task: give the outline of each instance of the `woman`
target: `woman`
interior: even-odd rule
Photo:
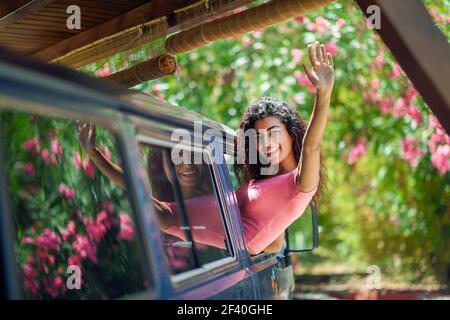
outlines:
[[[245,130],[254,129],[259,133],[256,147],[261,159],[265,158],[269,168],[275,168],[269,176],[263,174],[264,165],[260,162],[253,164],[248,161],[250,149],[247,143],[245,147],[245,164],[236,166],[237,177],[247,182],[236,191],[240,208],[246,243],[250,254],[257,254],[261,252],[279,252],[284,241],[283,234],[285,229],[302,214],[317,191],[324,175],[320,151],[320,145],[326,125],[328,109],[334,82],[334,74],[332,57],[320,43],[316,42],[314,55],[312,45],[307,46],[312,68],[304,67],[307,76],[317,90],[315,104],[311,118],[306,128],[299,116],[284,104],[272,98],[262,98],[250,106],[244,115],[240,128]],[[196,198],[189,199],[185,205],[189,214],[191,223],[195,225],[196,221],[203,223],[210,232],[193,232],[194,240],[209,244],[221,246],[224,236],[214,215],[204,215],[212,201],[200,196]],[[184,234],[173,203],[160,201],[154,198],[163,231],[184,238]],[[118,177],[121,173],[121,168],[108,162],[96,148],[94,153],[90,152],[93,161],[106,175],[123,186]],[[80,134],[81,141],[86,141],[85,135]]]

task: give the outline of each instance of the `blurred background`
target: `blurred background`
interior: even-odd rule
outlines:
[[[230,40],[223,40],[178,56],[179,69],[175,77],[168,77],[139,85],[134,88],[163,98],[174,104],[189,108],[236,129],[242,114],[251,101],[265,95],[274,96],[285,101],[308,121],[313,107],[314,94],[300,63],[308,61],[306,46],[316,40],[323,42],[334,57],[336,79],[327,129],[322,144],[329,179],[328,188],[318,208],[320,228],[320,247],[312,253],[300,255],[296,261],[297,297],[304,298],[321,293],[327,297],[367,297],[368,283],[386,290],[408,291],[411,296],[441,294],[448,288],[450,274],[450,139],[376,33],[368,28],[361,11],[353,1],[339,1],[284,23]],[[450,0],[425,0],[425,4],[437,25],[449,40],[450,34]],[[107,63],[102,71],[109,71]]]

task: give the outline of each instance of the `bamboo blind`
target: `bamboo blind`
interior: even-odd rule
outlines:
[[[295,17],[308,11],[325,5],[335,0],[276,0],[221,19],[203,24],[171,36],[167,39],[165,44],[167,52],[174,54],[183,53],[202,46],[208,43],[227,38],[247,33],[253,30],[270,26]]]

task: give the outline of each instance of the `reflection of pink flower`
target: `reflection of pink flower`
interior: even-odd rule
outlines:
[[[95,245],[96,244],[91,243],[87,237],[79,234],[75,236],[75,241],[72,243],[72,247],[80,258],[84,259],[89,258],[92,262],[97,263],[97,249]]]
[[[68,187],[63,183],[61,183],[58,189],[61,194],[68,200],[70,200],[74,198],[75,196],[75,191],[72,189]]]
[[[119,215],[120,219],[120,231],[118,236],[123,240],[132,241],[134,237],[134,230],[131,219],[128,215],[122,213]]]
[[[23,148],[35,154],[39,153],[41,145],[41,142],[39,138],[35,137],[36,138],[33,138],[23,142],[22,145]]]
[[[34,239],[30,237],[24,236],[22,239],[22,243],[25,245],[34,244]]]
[[[41,152],[41,156],[42,160],[47,161],[50,155],[50,153],[48,149],[43,149]]]
[[[95,175],[95,167],[91,160],[83,160],[82,164],[85,172],[88,177],[93,178]]]
[[[80,152],[74,152],[73,155],[73,162],[74,166],[76,169],[80,169],[82,165],[82,162],[81,157],[79,153]]]
[[[60,246],[61,240],[58,235],[54,232],[47,228],[42,232],[42,234],[37,237],[35,242],[38,247],[38,255],[37,253],[38,258],[42,259],[43,260],[47,260],[48,258],[48,250],[60,251]]]
[[[110,75],[111,73],[110,67],[108,62],[106,62],[103,67],[103,68],[97,71],[97,76],[101,78],[102,77],[106,77]]]
[[[415,140],[411,137],[404,138],[401,142],[403,149],[403,158],[411,164],[411,166],[415,168],[418,164],[419,160],[422,158],[425,153],[424,151],[419,148],[419,141]]]
[[[81,264],[81,260],[77,255],[73,255],[68,258],[68,263],[67,261],[68,266],[73,266],[71,265],[79,266],[80,268]]]
[[[24,164],[23,169],[25,174],[29,176],[35,176],[36,174],[35,169],[33,163],[29,162],[28,162]]]
[[[447,171],[450,171],[450,145],[446,144],[448,145],[439,145],[436,150],[432,155],[431,157],[432,165],[439,170],[439,176],[443,176]]]
[[[314,93],[317,91],[306,75],[301,72],[302,71],[296,70],[294,74],[297,81],[300,86],[302,86],[306,87],[309,92]]]
[[[58,139],[54,138],[51,141],[51,148],[53,153],[57,155],[61,156],[63,155],[63,151],[60,143]]]
[[[301,61],[304,55],[304,52],[302,50],[298,49],[292,49],[291,51],[291,55],[293,59],[292,62],[293,64],[298,65]]]
[[[359,137],[355,145],[350,151],[348,157],[347,163],[351,165],[355,163],[359,158],[365,154],[367,150],[365,138],[361,137]]]

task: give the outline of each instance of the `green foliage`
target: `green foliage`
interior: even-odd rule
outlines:
[[[296,109],[307,120],[311,114],[315,97],[296,81],[295,71],[303,71],[301,65],[293,62],[292,49],[301,49],[304,55],[301,61],[307,63],[306,45],[316,40],[336,46],[334,61],[336,79],[328,123],[322,146],[330,181],[329,187],[319,208],[321,231],[321,247],[316,254],[325,254],[335,260],[364,268],[370,264],[378,264],[384,273],[396,275],[409,274],[414,280],[430,274],[446,279],[450,271],[450,176],[447,170],[440,174],[432,160],[435,150],[429,147],[430,138],[437,132],[430,122],[430,111],[420,96],[415,96],[414,89],[391,54],[374,31],[367,28],[363,15],[353,1],[337,1],[324,8],[281,24],[240,37],[216,42],[177,57],[180,68],[178,75],[139,85],[137,89],[160,96],[173,103],[196,111],[236,129],[242,114],[251,101],[263,95],[277,96]],[[427,1],[425,3],[445,36],[449,39],[448,9],[450,5],[449,0]],[[406,138],[414,139],[423,153],[418,157],[416,166],[405,155],[401,141]],[[362,153],[353,163],[348,156],[358,143],[359,137],[365,141]],[[421,118],[416,121],[401,108],[405,99],[409,99],[408,108],[416,108]],[[382,112],[380,101],[388,101],[389,111]],[[312,27],[325,24],[323,31]],[[318,17],[324,17],[330,24],[321,21]],[[448,148],[448,144],[443,144],[441,148]]]

